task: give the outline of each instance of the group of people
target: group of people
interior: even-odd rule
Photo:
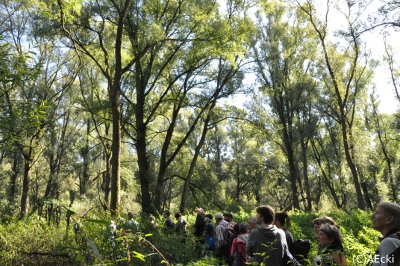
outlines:
[[[197,251],[199,255],[215,255],[225,265],[260,265],[260,264],[277,266],[284,265],[301,265],[305,260],[310,249],[309,241],[295,241],[289,229],[290,225],[290,218],[286,212],[276,213],[271,206],[261,205],[256,209],[257,217],[249,217],[247,223],[235,223],[232,213],[216,213],[215,215],[205,214],[202,208],[195,209],[197,214],[194,233],[197,238]],[[379,266],[400,265],[400,205],[390,202],[382,202],[377,205],[376,210],[372,217],[373,227],[383,235],[380,245],[374,256],[361,260],[352,258],[359,265],[368,265]],[[313,220],[314,228],[318,246],[317,256],[310,261],[314,265],[332,266],[337,265],[348,265],[343,246],[342,234],[339,226],[332,217],[322,216]],[[308,244],[304,250],[304,243]],[[212,220],[215,219],[215,227]]]
[[[290,218],[286,212],[275,214],[274,210],[271,206],[262,205],[257,208],[257,217],[249,217],[247,222],[241,223],[236,223],[233,219],[233,213],[217,213],[213,216],[209,214],[205,214],[202,208],[195,209],[197,214],[194,233],[198,237],[197,248],[199,254],[214,255],[224,264],[237,266],[242,265],[248,265],[249,262],[256,264],[264,263],[266,265],[283,265],[284,261],[284,251],[289,251],[294,243],[293,237],[287,227],[290,223]],[[215,220],[215,228],[214,230],[213,217]]]
[[[318,247],[318,255],[310,260],[306,259],[311,247],[309,241],[300,240],[294,241],[293,235],[289,230],[291,221],[289,215],[285,212],[276,213],[271,206],[262,205],[256,208],[257,216],[249,217],[247,222],[235,223],[232,213],[226,213],[206,214],[202,208],[196,208],[196,220],[194,226],[194,234],[196,238],[196,249],[198,256],[215,256],[225,265],[241,266],[246,265],[270,265],[274,266],[287,265],[302,265],[307,260],[307,264],[327,266],[340,265],[348,265],[343,246],[343,240],[340,227],[332,217],[326,216],[319,217],[313,220],[314,229]],[[363,258],[352,258],[359,265],[385,266],[394,265],[400,266],[400,205],[390,202],[381,202],[377,206],[372,218],[373,227],[381,233],[383,237],[375,255]],[[163,214],[164,220],[161,230],[168,234],[176,233],[182,237],[184,243],[187,236],[187,222],[179,212],[175,214],[175,223],[169,211]],[[125,230],[135,232],[139,231],[139,223],[133,219],[133,213],[128,213],[128,220],[121,222],[118,227],[112,222],[110,226],[113,232],[120,227]],[[150,216],[150,222],[155,229],[159,227],[155,220],[154,216]]]

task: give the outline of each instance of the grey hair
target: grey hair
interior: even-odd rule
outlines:
[[[258,222],[258,220],[256,216],[253,216],[248,218],[248,223],[257,224]]]
[[[336,225],[332,225],[328,223],[323,223],[325,224],[322,224],[319,230],[320,231],[325,233],[328,237],[333,239],[333,243],[335,244],[339,244],[343,243],[343,240],[340,228]]]
[[[393,224],[395,227],[396,228],[400,228],[400,206],[397,204],[390,202],[381,202],[377,204],[377,208],[382,208],[382,209],[386,216],[387,215],[393,216]]]

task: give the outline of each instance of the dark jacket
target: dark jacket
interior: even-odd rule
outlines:
[[[292,253],[290,254],[294,254],[293,247],[294,239],[292,234],[288,229],[284,228],[283,230],[285,234],[286,238],[287,246],[289,250]]]
[[[195,224],[195,228],[194,235],[198,237],[202,237],[204,233],[206,225],[205,220],[205,214],[203,213],[198,213],[196,219]]]
[[[246,249],[247,255],[253,258],[253,262],[260,263],[264,262],[265,266],[266,265],[282,266],[283,250],[287,248],[285,233],[280,229],[274,226],[267,226],[263,225],[253,230],[252,230],[249,236],[247,245]]]

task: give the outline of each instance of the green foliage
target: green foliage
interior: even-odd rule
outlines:
[[[33,262],[41,264],[54,264],[71,263],[68,251],[74,247],[73,238],[65,237],[65,233],[61,229],[61,227],[50,226],[41,217],[33,216],[28,219],[23,220],[9,219],[7,222],[0,225],[1,245],[2,247],[0,253],[0,264],[4,265],[21,264],[30,264]]]
[[[22,262],[29,264],[34,261],[59,265],[59,263],[74,263],[90,265],[98,263],[113,265],[123,262],[132,265],[159,265],[166,261],[173,265],[203,266],[208,265],[218,265],[218,261],[214,258],[209,257],[197,258],[195,251],[195,240],[193,236],[193,226],[196,215],[192,214],[186,217],[189,223],[188,230],[188,236],[184,238],[175,234],[165,234],[161,227],[155,228],[149,223],[148,216],[144,215],[138,219],[140,226],[140,233],[125,232],[120,228],[114,233],[109,229],[110,218],[100,213],[92,213],[90,218],[80,220],[79,227],[74,234],[72,227],[65,231],[65,222],[61,223],[59,227],[51,226],[40,217],[32,216],[24,220],[8,219],[6,223],[0,224],[0,264],[5,265]],[[312,244],[312,250],[309,257],[311,259],[316,256],[317,248],[313,229],[312,220],[318,216],[327,215],[331,216],[340,224],[343,235],[345,252],[349,265],[353,265],[354,258],[358,255],[364,255],[373,254],[379,243],[378,239],[379,233],[371,227],[370,212],[356,210],[351,212],[337,211],[329,213],[313,213],[291,212],[292,224],[290,229],[296,239],[300,238],[310,240]],[[239,212],[234,213],[236,221],[241,222],[255,214],[240,208]],[[162,226],[163,219],[156,221]]]

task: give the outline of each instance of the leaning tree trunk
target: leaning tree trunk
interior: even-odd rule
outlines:
[[[347,132],[346,120],[343,108],[341,106],[340,110],[341,114],[341,125],[343,144],[345,153],[345,157],[352,174],[354,186],[355,186],[356,193],[358,206],[359,209],[364,210],[366,206],[365,207],[365,202],[363,196],[361,186],[359,181],[359,177],[356,166],[351,155]]]

